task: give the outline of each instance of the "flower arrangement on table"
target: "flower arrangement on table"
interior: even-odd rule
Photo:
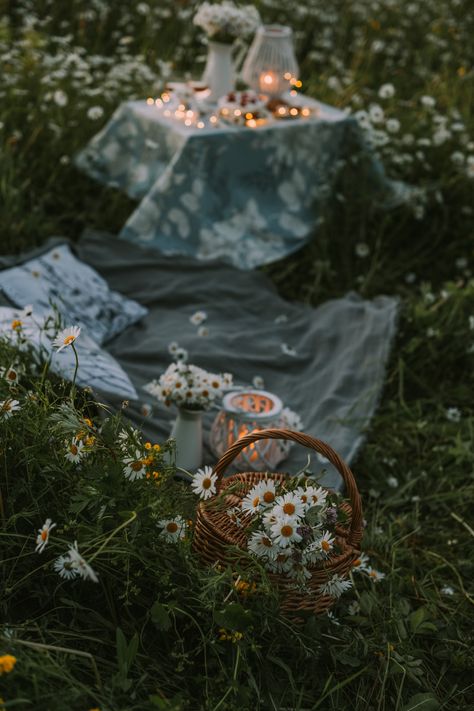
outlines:
[[[233,376],[227,373],[221,374],[211,373],[197,366],[182,361],[178,361],[171,364],[161,376],[158,381],[154,380],[145,386],[145,390],[154,396],[161,402],[168,406],[175,404],[178,408],[178,416],[172,428],[171,435],[176,441],[176,464],[179,469],[184,471],[194,470],[202,464],[202,412],[208,410],[222,396],[224,389],[232,386]],[[182,349],[178,349],[178,356]]]
[[[171,364],[158,380],[153,380],[144,387],[146,391],[168,406],[174,404],[187,410],[202,411],[208,410],[223,394],[223,390],[232,386],[233,377],[230,373],[214,374],[194,365],[179,361]]]
[[[206,33],[209,39],[218,42],[229,44],[239,37],[244,37],[254,32],[260,23],[260,17],[257,9],[252,5],[239,7],[229,0],[226,0],[219,4],[212,4],[208,2],[204,2],[198,9],[194,17],[193,21],[195,25],[202,28]]]

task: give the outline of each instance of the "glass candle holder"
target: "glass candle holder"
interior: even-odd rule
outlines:
[[[217,415],[211,428],[210,437],[210,445],[214,454],[220,458],[235,441],[252,431],[280,427],[282,423],[281,415],[283,406],[281,401],[277,396],[262,390],[229,391],[224,397],[222,408]],[[252,444],[241,452],[233,463],[240,471],[271,471],[287,456],[289,449],[288,443],[283,440],[262,440]]]
[[[242,73],[242,78],[251,88],[272,98],[276,98],[289,90],[292,84],[296,79],[299,71],[293,47],[293,34],[290,27],[279,25],[265,25],[258,28],[252,44],[244,62]]]

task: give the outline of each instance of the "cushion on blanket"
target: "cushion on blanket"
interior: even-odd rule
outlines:
[[[78,355],[79,365],[76,380],[78,387],[88,387],[114,400],[137,400],[137,393],[128,376],[114,358],[102,349],[86,333],[81,333],[75,344]],[[38,316],[24,317],[20,311],[7,307],[0,307],[0,337],[6,337],[14,343],[18,342],[18,333],[11,328],[13,320],[18,319],[22,321],[22,333],[26,339],[26,343],[31,345],[38,355],[41,351],[45,359],[51,358],[51,370],[59,376],[67,380],[73,381],[76,363],[73,348],[66,348],[59,353],[52,348],[48,325],[48,316]]]
[[[28,304],[34,304],[35,313],[45,315],[51,311],[53,303],[65,321],[65,326],[80,325],[92,339],[99,344],[103,344],[146,315],[147,309],[138,303],[123,296],[117,292],[110,290],[105,280],[92,268],[76,258],[67,244],[62,244],[13,268],[0,271],[0,288],[8,299],[16,306],[21,308]]]

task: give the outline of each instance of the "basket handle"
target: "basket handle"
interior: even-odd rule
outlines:
[[[326,443],[303,433],[286,429],[268,429],[266,430],[256,430],[238,439],[223,455],[214,467],[214,472],[217,476],[217,490],[219,490],[225,470],[242,450],[249,445],[259,440],[266,439],[276,439],[291,440],[316,451],[326,457],[342,476],[352,506],[352,515],[349,542],[356,545],[360,542],[362,527],[362,509],[361,500],[353,473],[348,466],[336,452]]]

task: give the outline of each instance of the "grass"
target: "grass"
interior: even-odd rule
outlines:
[[[105,521],[100,517],[100,506],[110,506],[111,493],[104,483],[94,501],[93,482],[68,470],[61,485],[62,459],[51,450],[47,420],[33,408],[20,432],[2,424],[1,483],[29,481],[3,519],[2,617],[5,621],[0,648],[18,656],[16,670],[0,677],[0,692],[7,708],[81,709],[254,709],[419,711],[473,709],[473,525],[470,517],[474,497],[473,410],[474,301],[473,180],[473,50],[474,13],[467,0],[422,2],[307,2],[297,6],[270,0],[259,3],[262,16],[294,25],[305,90],[326,102],[369,113],[374,103],[383,106],[385,120],[373,124],[372,138],[390,174],[416,186],[420,192],[412,204],[388,213],[378,210],[359,188],[349,166],[340,180],[322,226],[312,243],[296,255],[266,269],[284,297],[317,304],[353,289],[370,298],[384,292],[401,297],[399,331],[387,373],[383,397],[354,469],[360,486],[367,525],[363,547],[387,577],[377,586],[358,579],[354,595],[360,610],[351,616],[343,600],[335,613],[338,621],[312,620],[297,634],[278,615],[276,598],[268,589],[242,600],[233,589],[230,571],[202,571],[183,547],[153,546],[153,531],[144,514],[118,532],[96,561],[104,587],[59,585],[51,568],[31,554],[32,532],[48,515],[64,522],[61,534],[66,541],[80,534],[93,551],[138,508],[148,507],[146,489],[139,507],[129,486],[118,487]],[[59,233],[76,238],[87,224],[117,232],[133,207],[120,193],[96,185],[73,168],[73,155],[101,128],[121,99],[157,93],[172,60],[172,75],[194,69],[192,57],[205,54],[190,20],[195,3],[165,1],[68,3],[0,0],[0,99],[0,183],[1,253],[18,252]],[[192,514],[193,502],[183,486],[171,484],[158,500],[165,514],[177,507]],[[33,377],[46,413],[57,409],[69,397],[58,382],[43,390]],[[245,632],[239,643],[218,641],[219,626]],[[387,82],[395,87],[395,96],[382,100],[378,91]],[[104,109],[102,119],[88,120],[86,111],[95,105]],[[46,511],[52,476],[59,488]],[[398,132],[387,131],[389,118],[401,122]],[[11,357],[3,350],[2,366]]]

